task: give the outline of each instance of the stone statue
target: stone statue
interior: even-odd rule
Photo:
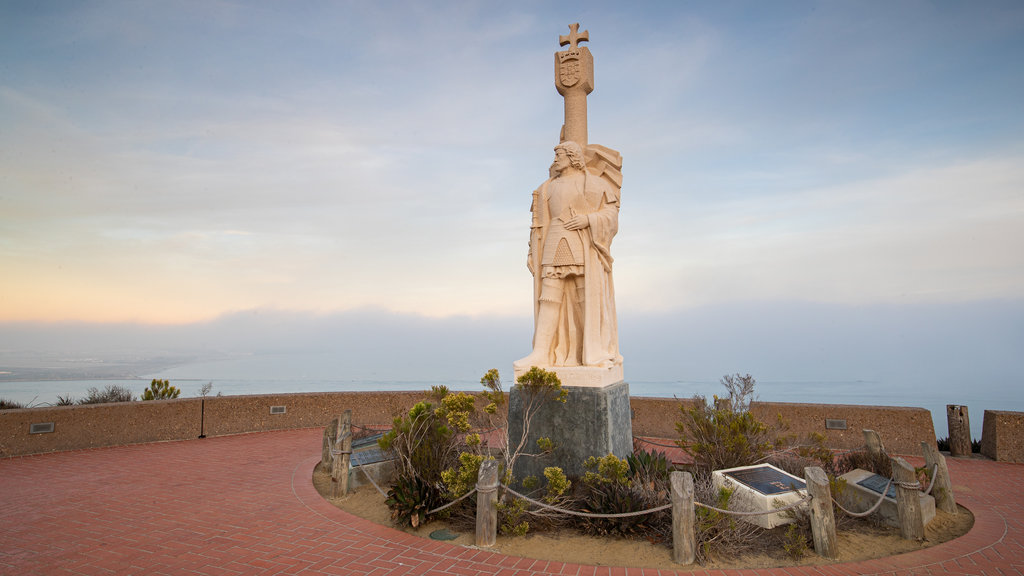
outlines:
[[[557,465],[570,475],[583,476],[586,459],[613,454],[622,459],[632,452],[632,425],[628,383],[624,380],[623,360],[619,352],[611,248],[618,226],[622,182],[620,153],[609,148],[587,142],[587,96],[594,88],[594,61],[589,49],[577,44],[590,41],[588,31],[579,32],[579,24],[572,24],[568,35],[559,36],[559,45],[568,48],[555,52],[555,87],[564,100],[565,118],[548,179],[533,192],[527,266],[532,275],[535,328],[532,353],[512,364],[516,381],[533,366],[555,373],[568,394],[567,403],[549,402],[530,414],[529,393],[516,386],[509,393],[508,445],[535,445],[540,438],[555,439],[555,451],[542,458],[518,459],[514,472],[515,477],[542,476],[546,466]]]
[[[564,384],[604,385],[621,380],[622,358],[619,353],[612,270],[611,241],[617,233],[621,183],[621,156],[614,150],[587,142],[587,96],[594,88],[593,55],[578,43],[589,40],[588,31],[578,32],[579,24],[572,24],[569,35],[559,36],[559,44],[569,48],[555,53],[555,87],[564,100],[564,122],[548,180],[533,193],[532,218],[528,267],[534,278],[535,329],[532,352],[512,365],[517,376],[532,366],[557,369]]]
[[[546,367],[593,366],[608,369],[623,362],[618,350],[617,326],[612,275],[611,241],[617,232],[620,192],[611,180],[588,170],[583,148],[575,141],[565,141],[555,147],[555,158],[551,170],[553,177],[545,182],[533,193],[532,222],[527,266],[534,277],[535,329],[532,353],[513,364],[517,372],[533,366]]]

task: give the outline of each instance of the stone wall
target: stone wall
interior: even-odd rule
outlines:
[[[981,453],[997,461],[1024,462],[1024,412],[985,410],[981,443]]]
[[[780,416],[788,427],[787,433],[803,439],[812,433],[822,433],[829,448],[844,450],[860,449],[864,443],[862,429],[872,429],[879,433],[888,453],[921,454],[920,441],[936,442],[936,438],[931,414],[928,410],[920,408],[824,404],[807,404],[772,402],[753,402],[751,412],[764,423],[775,423]],[[680,406],[685,402],[688,406],[692,400],[633,397],[631,402],[634,413],[633,435],[673,438],[677,437],[675,424],[679,419]],[[832,429],[825,427],[828,419],[834,425],[845,424],[846,429]]]
[[[234,396],[127,402],[76,406],[46,407],[0,411],[0,456],[11,456],[129,444],[198,438],[201,432],[208,436],[323,426],[345,409],[352,409],[357,424],[390,424],[393,417],[424,397],[424,392],[330,392],[312,393]],[[53,422],[53,432],[30,434],[31,425]],[[282,407],[285,412],[272,415],[271,407]]]
[[[337,392],[209,397],[204,400],[197,398],[60,407],[46,407],[0,411],[0,457],[128,444],[198,438],[201,432],[208,436],[323,426],[344,410],[351,408],[355,424],[390,424],[392,419],[426,396],[424,391],[408,392]],[[919,454],[921,440],[935,442],[935,436],[929,411],[919,408],[778,403],[755,403],[752,409],[761,420],[773,421],[778,413],[789,423],[791,433],[802,436],[812,432],[823,433],[830,448],[855,449],[864,444],[860,428],[870,428],[879,432],[888,450],[896,453]],[[676,439],[675,423],[679,420],[680,406],[693,400],[631,397],[634,435]],[[30,426],[40,423],[54,423],[54,432],[30,434]],[[825,429],[825,419],[846,420],[847,430]],[[1013,432],[1000,433],[1006,445],[1016,432],[1018,442],[1021,428],[1019,423]],[[283,413],[271,414],[271,407],[283,407]]]

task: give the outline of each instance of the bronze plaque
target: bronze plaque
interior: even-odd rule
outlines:
[[[747,469],[724,472],[725,475],[765,495],[771,495],[805,489],[806,485],[804,481],[792,477],[766,465]]]

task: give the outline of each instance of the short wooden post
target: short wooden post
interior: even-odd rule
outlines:
[[[870,455],[877,456],[885,452],[885,450],[879,434],[873,430],[863,429],[862,432],[864,437],[866,449]]]
[[[321,463],[324,470],[329,470],[332,465],[333,460],[332,451],[337,438],[340,421],[340,416],[333,419],[325,428],[323,436],[322,451],[322,456]]]
[[[830,559],[836,559],[838,555],[837,546],[836,526],[828,477],[820,467],[807,467],[804,472],[807,489],[811,497],[810,506],[810,518],[815,551],[818,555]]]
[[[924,524],[920,500],[920,490],[912,487],[904,487],[901,483],[913,485],[917,482],[915,470],[901,457],[891,457],[894,484],[897,494],[897,506],[900,534],[905,539],[923,540],[925,536]]]
[[[332,455],[332,469],[331,473],[332,483],[332,497],[346,496],[348,492],[349,474],[352,440],[351,424],[352,414],[351,410],[346,410],[341,417],[339,425],[338,435]]]
[[[968,406],[954,405],[947,405],[947,420],[949,435],[950,455],[955,457],[962,456],[970,456],[972,451],[968,410]]]
[[[935,499],[936,507],[950,514],[957,514],[958,510],[953,493],[945,457],[938,450],[934,442],[922,441],[921,444],[926,465],[929,473],[934,473],[932,495]]]
[[[498,464],[498,460],[484,460],[481,464],[476,485],[477,495],[477,509],[475,542],[478,547],[493,547],[496,541],[497,523],[497,514]]]
[[[679,564],[694,564],[696,549],[695,526],[694,487],[692,475],[688,472],[675,471],[670,474],[672,513],[673,548],[673,561]]]

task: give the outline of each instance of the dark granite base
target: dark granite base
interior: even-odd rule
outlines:
[[[632,452],[632,427],[628,383],[620,382],[604,387],[566,387],[568,398],[566,403],[552,402],[537,412],[530,426],[525,452],[537,452],[537,438],[548,437],[555,442],[556,448],[553,453],[541,458],[525,457],[518,460],[513,473],[517,481],[531,475],[543,479],[543,469],[550,466],[558,466],[569,476],[580,476],[586,471],[583,464],[591,456],[601,457],[611,453],[622,459]],[[523,401],[514,387],[510,394],[508,433],[510,446],[515,447],[523,436]]]

